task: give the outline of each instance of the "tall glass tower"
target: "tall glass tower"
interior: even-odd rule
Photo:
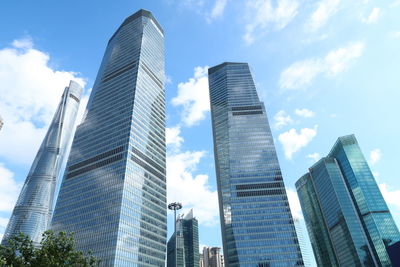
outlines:
[[[224,63],[209,69],[209,83],[216,169],[222,235],[225,264],[230,267],[235,266],[303,266],[303,261],[277,157],[271,132],[269,126],[264,104],[259,100],[248,64],[244,63]]]
[[[124,21],[109,41],[91,94],[83,123],[78,126],[58,198],[51,227],[56,231],[74,232],[78,250],[87,251],[92,250],[94,256],[99,257],[102,266],[165,266],[167,220],[165,162],[165,107],[164,74],[164,34],[162,28],[150,12],[143,10],[139,10]]]
[[[65,88],[59,104],[48,131],[38,151],[17,201],[5,232],[2,243],[6,243],[8,239],[12,236],[22,232],[29,236],[36,246],[40,244],[43,232],[49,228],[54,205],[53,200],[56,186],[65,154],[70,143],[82,92],[82,88],[76,82],[71,81],[68,87]]]
[[[299,179],[296,184],[301,204],[317,261],[322,266],[396,266],[391,263],[397,256],[399,252],[393,254],[392,249],[400,239],[400,234],[366,161],[353,134],[339,138],[329,154],[310,168],[308,173]]]

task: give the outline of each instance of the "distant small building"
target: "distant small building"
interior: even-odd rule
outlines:
[[[199,242],[198,227],[198,223],[197,219],[193,215],[193,209],[184,217],[178,218],[176,222],[177,245],[175,248],[175,232],[171,237],[168,242],[167,249],[167,267],[199,267]]]
[[[199,267],[205,267],[204,262],[203,254],[201,252],[199,255]]]
[[[220,254],[220,252],[221,248],[217,247],[204,247],[203,250],[202,258],[203,258],[202,262],[204,267],[224,267],[224,259],[222,254]]]

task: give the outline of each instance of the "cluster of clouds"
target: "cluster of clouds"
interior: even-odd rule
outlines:
[[[209,96],[208,81],[208,77],[207,73],[208,69],[208,65],[204,67],[196,67],[194,70],[194,77],[190,78],[187,82],[183,82],[178,84],[178,91],[177,96],[172,99],[172,105],[176,107],[181,106],[183,107],[183,111],[181,113],[181,118],[182,122],[185,126],[190,127],[198,124],[201,120],[205,119],[206,115],[210,110]]]
[[[317,135],[318,125],[314,125],[314,128],[302,128],[298,130],[294,128],[292,128],[284,132],[279,134],[278,139],[282,146],[286,159],[292,159],[294,154],[299,151],[303,148],[307,146],[315,137]],[[305,119],[312,118],[316,115],[315,112],[306,108],[298,108],[294,110],[294,114],[297,118],[293,118],[290,114],[283,110],[278,111],[274,116],[274,123],[273,125],[275,129],[280,130],[287,126],[292,126],[300,123],[300,119]],[[315,154],[313,157],[310,156],[309,158],[316,158]]]
[[[223,17],[227,4],[231,0],[213,0],[209,1],[201,0],[166,0],[171,4],[177,4],[178,7],[182,7],[186,9],[189,9],[204,17],[208,24]]]
[[[242,37],[247,45],[253,44],[256,38],[261,36],[270,31],[279,31],[286,27],[294,18],[297,14],[300,3],[298,0],[280,0],[276,1],[266,0],[248,0],[246,3],[246,8],[247,22],[245,26],[245,33]]]
[[[284,151],[285,157],[290,160],[293,156],[293,154],[297,152],[301,149],[307,146],[313,139],[317,134],[318,125],[316,125],[312,128],[303,128],[298,131],[297,130],[293,128],[283,133],[279,134],[278,140],[282,144]]]
[[[279,84],[281,88],[294,90],[303,88],[308,85],[319,75],[324,75],[328,77],[334,77],[348,69],[352,62],[363,54],[364,47],[364,43],[360,41],[351,43],[345,46],[329,52],[323,57],[319,58],[311,58],[299,61],[292,64],[281,73]]]
[[[182,213],[186,213],[193,208],[194,214],[198,219],[200,224],[206,226],[213,226],[218,223],[219,213],[217,191],[211,188],[208,174],[197,174],[199,162],[207,156],[209,152],[205,151],[188,151],[181,148],[184,143],[184,139],[181,135],[183,130],[192,127],[199,125],[200,122],[205,119],[210,110],[210,106],[207,71],[208,71],[208,65],[203,67],[195,67],[193,77],[189,78],[188,81],[179,83],[176,97],[172,99],[171,104],[180,110],[180,121],[176,126],[166,128],[167,160],[167,180],[168,202],[173,202],[177,201],[182,202],[184,207]]]
[[[50,66],[50,55],[35,48],[33,42],[30,38],[14,40],[8,47],[0,48],[0,109],[4,124],[0,132],[0,194],[2,198],[0,205],[0,234],[4,231],[25,177],[16,177],[5,162],[25,168],[29,167],[43,139],[65,87],[68,86],[70,80],[74,80],[84,86],[85,81],[78,73],[71,71],[56,70]],[[86,95],[81,102],[80,117],[82,115],[87,97]]]

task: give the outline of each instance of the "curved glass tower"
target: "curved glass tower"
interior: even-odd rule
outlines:
[[[262,266],[300,266],[304,265],[285,189],[277,156],[264,105],[259,99],[249,67],[247,63],[224,63],[209,69],[209,82],[215,159],[224,255],[226,265],[231,267],[238,266],[245,267]]]
[[[22,232],[30,236],[34,244],[38,245],[41,240],[43,232],[49,228],[54,204],[53,200],[54,198],[55,189],[63,160],[72,136],[72,133],[78,110],[82,91],[82,87],[72,80],[67,88],[65,88],[62,98],[51,123],[48,131],[35,158],[13,211],[4,235],[2,243],[6,243],[9,237]]]
[[[164,37],[163,30],[151,13],[144,10],[140,10],[126,19],[111,38],[107,46],[89,101],[85,118],[77,129],[58,198],[52,223],[52,230],[74,232],[77,250],[92,251],[94,256],[99,257],[102,266],[165,266],[167,226],[166,185],[165,168],[165,102],[164,79]]]

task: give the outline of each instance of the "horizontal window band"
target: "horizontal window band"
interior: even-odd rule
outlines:
[[[165,175],[166,171],[165,172],[165,168],[159,166],[159,164],[154,161],[137,149],[133,147],[132,150],[133,152],[143,160],[154,168],[156,169]]]
[[[257,110],[253,111],[245,111],[237,112],[233,112],[233,116],[246,115],[250,115],[263,114],[263,111],[261,110]]]
[[[262,110],[262,107],[259,105],[255,106],[242,106],[234,107],[230,108],[233,110],[231,111],[236,111],[251,110]]]
[[[120,160],[123,158],[123,154],[122,153],[120,154],[115,156],[96,163],[92,165],[90,165],[86,167],[76,171],[68,173],[66,179],[68,179],[84,173],[110,164]]]
[[[133,161],[150,173],[158,178],[164,182],[166,181],[165,176],[166,175],[161,175],[153,168],[148,164],[144,162],[134,155],[131,155],[131,160]]]
[[[161,88],[163,88],[163,84],[162,83],[156,76],[147,66],[144,62],[141,62],[141,63],[143,67],[143,69],[157,85]]]
[[[78,98],[72,94],[70,92],[69,97],[70,97],[79,103],[80,102],[79,98]]]
[[[388,210],[383,210],[381,211],[370,211],[363,214],[362,215],[363,217],[371,214],[375,214],[386,213],[390,213],[390,211]]]
[[[247,191],[243,191],[237,192],[237,197],[244,197],[261,196],[267,196],[278,195],[282,195],[284,194],[284,190],[282,189],[275,189],[271,190],[261,190]]]
[[[115,154],[117,154],[123,151],[123,146],[119,146],[121,147],[118,147],[103,153],[78,163],[73,165],[68,168],[69,173],[70,172],[79,168],[97,161]]]
[[[103,77],[102,80],[103,83],[108,81],[114,78],[131,69],[135,67],[136,66],[136,62],[132,62],[108,74]]]
[[[273,182],[275,183],[266,183],[252,184],[248,184],[236,185],[236,190],[243,190],[256,189],[273,188],[283,188],[283,184],[278,182]]]

